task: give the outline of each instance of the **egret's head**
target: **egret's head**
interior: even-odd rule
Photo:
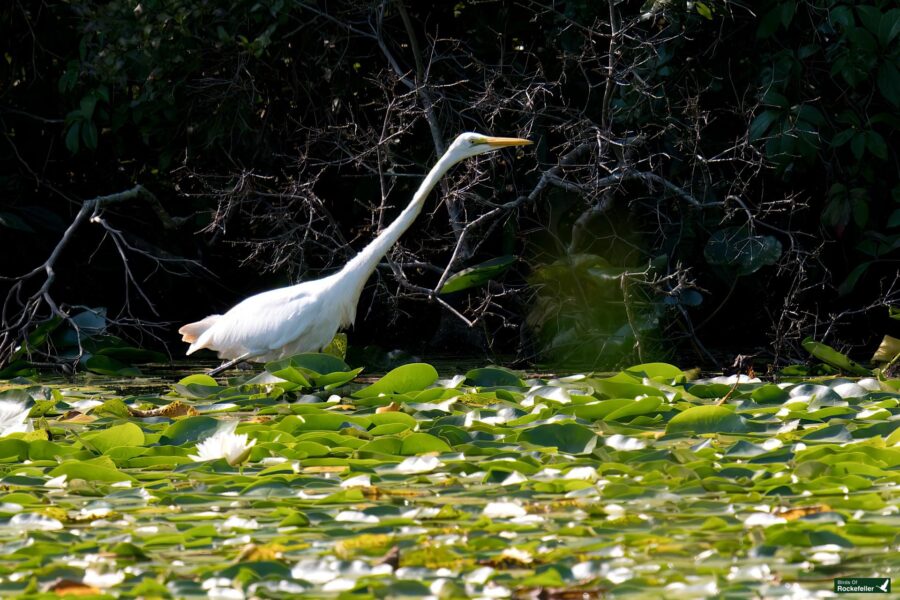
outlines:
[[[458,136],[451,145],[448,151],[448,156],[451,156],[456,161],[490,151],[500,149],[505,147],[526,145],[533,144],[530,140],[520,138],[494,137],[471,132],[467,132]]]

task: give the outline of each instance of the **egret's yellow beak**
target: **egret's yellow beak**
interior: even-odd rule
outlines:
[[[497,148],[512,146],[532,145],[533,142],[527,139],[518,138],[496,137],[485,137],[483,142],[492,147]]]

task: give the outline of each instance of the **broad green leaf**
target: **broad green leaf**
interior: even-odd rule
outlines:
[[[897,358],[900,353],[900,339],[885,334],[879,346],[876,350],[872,358],[872,362],[885,363],[889,363]]]
[[[327,374],[335,372],[345,372],[351,369],[342,359],[330,354],[316,353],[304,353],[267,363],[265,364],[266,370],[273,373],[287,366],[305,369],[320,374]]]
[[[145,437],[141,428],[133,423],[126,423],[96,432],[86,434],[81,437],[98,451],[105,453],[113,448],[125,446],[142,446],[145,442]]]
[[[123,481],[134,481],[133,477],[117,469],[111,461],[107,459],[107,463],[92,461],[80,461],[72,460],[64,462],[57,467],[50,471],[49,475],[54,478],[65,474],[69,480],[80,479],[88,481],[95,481],[113,483]]]
[[[190,442],[197,442],[214,434],[220,425],[219,421],[211,417],[203,416],[197,416],[180,419],[163,430],[160,441],[167,444],[178,446]]]
[[[653,379],[657,379],[661,381],[674,381],[677,383],[683,381],[685,377],[685,373],[680,369],[672,365],[665,363],[646,363],[624,369],[624,373],[628,374],[640,379],[646,378]]]
[[[65,137],[65,144],[70,153],[75,154],[78,152],[80,145],[79,139],[81,131],[81,122],[76,121],[70,126]]]
[[[662,398],[655,396],[648,396],[631,402],[618,408],[607,415],[604,420],[611,421],[621,420],[630,417],[652,413],[662,404]]]
[[[817,342],[811,338],[806,338],[802,343],[803,347],[813,356],[818,359],[847,373],[857,375],[871,375],[871,371],[863,367],[843,354],[837,351],[833,348],[821,342]]]
[[[95,373],[112,376],[139,376],[142,374],[140,369],[125,364],[108,356],[96,354],[89,356],[84,362],[85,368]]]
[[[708,20],[713,20],[713,15],[711,9],[704,3],[699,1],[695,3],[696,11],[702,16]]]
[[[218,383],[214,378],[204,374],[195,374],[183,378],[177,383],[184,386],[194,384],[207,387],[219,387]]]
[[[503,386],[520,387],[524,385],[520,377],[511,370],[500,367],[491,366],[482,368],[472,369],[466,373],[466,382],[471,385],[482,387],[499,387]]]
[[[717,266],[725,266],[734,269],[738,275],[750,275],[765,266],[775,264],[782,255],[782,244],[773,236],[750,235],[744,227],[731,227],[716,231],[709,240],[704,250],[704,255],[709,264]]]
[[[436,452],[440,453],[445,452],[450,452],[452,449],[445,441],[435,436],[424,433],[412,433],[403,438],[399,454],[406,455],[417,455],[427,453]]]
[[[108,356],[117,360],[132,363],[165,363],[169,358],[163,353],[138,348],[122,346],[123,347],[110,347],[99,348],[94,354]]]
[[[592,452],[598,440],[596,433],[584,426],[574,423],[553,423],[538,426],[525,430],[519,434],[517,441],[523,443],[544,447],[555,447],[560,451],[572,454],[587,454]]]
[[[28,233],[34,233],[34,229],[30,226],[21,218],[9,212],[0,212],[0,227],[21,231]]]
[[[438,378],[438,374],[434,367],[426,363],[411,363],[392,370],[379,380],[371,385],[353,393],[353,397],[364,398],[376,397],[381,394],[402,394],[421,390],[434,384]]]
[[[762,138],[780,115],[777,111],[771,110],[765,110],[756,117],[751,123],[749,129],[749,139],[751,142]]]
[[[742,416],[736,414],[729,408],[725,406],[696,406],[687,409],[677,415],[670,420],[666,427],[666,434],[683,433],[695,434],[714,433],[741,433],[749,430]]]
[[[514,256],[501,256],[462,270],[450,276],[441,288],[439,293],[445,294],[463,290],[481,285],[496,278],[508,269],[518,259]]]

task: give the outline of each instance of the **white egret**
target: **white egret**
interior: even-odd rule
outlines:
[[[365,284],[381,259],[413,222],[421,211],[428,194],[453,165],[469,157],[506,147],[531,144],[527,139],[494,137],[468,132],[458,136],[425,177],[409,204],[394,221],[339,271],[326,277],[264,292],[247,298],[223,314],[211,315],[200,321],[185,325],[179,329],[183,341],[190,343],[187,354],[206,348],[217,352],[220,358],[230,360],[209,373],[215,374],[241,361],[267,362],[302,352],[316,352],[329,344],[339,329],[354,323],[358,301]]]

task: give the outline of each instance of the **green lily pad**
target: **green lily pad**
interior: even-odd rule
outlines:
[[[371,385],[353,393],[354,398],[369,398],[376,397],[382,394],[402,394],[420,390],[433,384],[438,380],[438,374],[434,367],[426,363],[411,363],[392,370],[379,380]]]
[[[741,433],[749,430],[744,419],[725,406],[696,406],[687,409],[677,415],[670,420],[666,427],[666,434],[681,433],[699,434],[710,433]]]

